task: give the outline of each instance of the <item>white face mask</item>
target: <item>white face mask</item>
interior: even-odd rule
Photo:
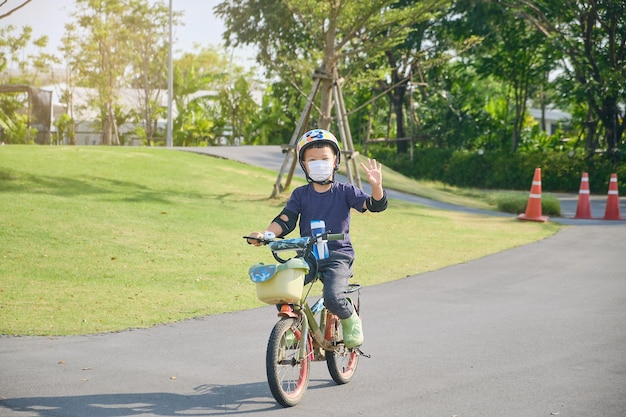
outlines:
[[[315,160],[307,163],[308,169],[308,175],[313,181],[317,181],[321,182],[327,180],[331,175],[333,171],[334,165],[332,161],[324,160]]]

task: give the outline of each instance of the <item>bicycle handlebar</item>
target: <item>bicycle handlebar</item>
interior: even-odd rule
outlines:
[[[333,241],[342,240],[346,237],[344,233],[333,233],[327,232],[314,237],[307,237],[284,239],[279,239],[275,237],[267,236],[259,237],[243,236],[244,239],[256,240],[263,245],[270,245],[270,249],[275,259],[281,263],[285,263],[288,259],[281,258],[278,254],[279,252],[288,251],[297,251],[297,257],[301,257],[312,250],[314,244],[315,244],[319,241]]]

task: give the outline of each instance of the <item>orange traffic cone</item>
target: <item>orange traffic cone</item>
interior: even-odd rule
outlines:
[[[611,176],[609,186],[607,201],[605,211],[604,220],[621,220],[620,210],[619,203],[618,186],[617,181],[617,174],[613,173]]]
[[[574,218],[581,219],[591,219],[592,217],[591,213],[589,184],[588,173],[584,172],[582,175],[579,193],[577,208]]]
[[[529,199],[527,205],[526,212],[518,216],[518,220],[524,220],[540,222],[547,222],[548,217],[542,216],[541,197],[541,169],[536,167],[531,188]]]

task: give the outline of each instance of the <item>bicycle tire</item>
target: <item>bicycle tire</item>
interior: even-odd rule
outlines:
[[[326,352],[326,364],[333,381],[339,385],[345,384],[351,381],[356,371],[359,359],[359,354],[352,349],[348,349],[343,343],[336,343],[343,341],[343,334],[340,320],[329,311],[326,322],[327,330],[326,337],[335,344],[335,350]]]
[[[302,341],[302,324],[300,320],[292,318],[284,318],[277,322],[273,329],[268,342],[266,354],[266,370],[268,382],[272,395],[278,403],[285,407],[292,407],[299,403],[308,387],[310,372],[310,354],[312,346],[310,341]],[[307,353],[304,359],[299,362],[297,361],[298,351],[301,343],[307,343]],[[290,334],[295,336],[295,343],[289,339],[294,339]]]

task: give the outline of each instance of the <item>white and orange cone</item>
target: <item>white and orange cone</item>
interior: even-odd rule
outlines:
[[[527,205],[526,212],[518,216],[519,220],[542,222],[547,222],[548,218],[547,216],[542,216],[541,197],[542,188],[541,185],[541,169],[536,167],[531,188],[529,199]]]
[[[613,173],[611,176],[609,186],[607,201],[605,211],[604,220],[621,220],[618,191],[617,174]]]
[[[592,219],[590,200],[590,193],[589,184],[588,173],[584,172],[582,175],[580,187],[579,191],[578,202],[576,212],[574,218],[579,219]]]

